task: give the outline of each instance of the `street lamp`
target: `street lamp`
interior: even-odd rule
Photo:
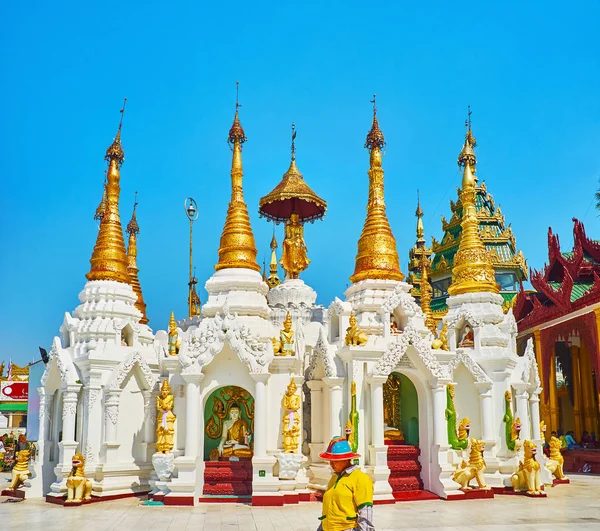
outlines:
[[[193,308],[194,304],[193,289],[195,282],[194,283],[192,253],[193,245],[193,222],[197,220],[198,214],[197,204],[193,198],[189,197],[184,201],[184,209],[190,223],[189,259],[189,280],[188,287],[189,285],[188,302],[188,316],[192,317],[195,313]]]

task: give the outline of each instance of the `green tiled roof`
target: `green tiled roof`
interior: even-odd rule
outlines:
[[[570,303],[574,302],[579,299],[587,293],[591,288],[594,282],[584,282],[580,281],[574,283],[571,293],[570,298]],[[556,292],[560,289],[561,283],[557,281],[548,281],[548,285]]]
[[[503,298],[505,302],[511,302],[517,294],[516,292],[501,292],[500,294]]]
[[[437,312],[444,311],[447,309],[446,299],[444,298],[440,298],[436,299],[431,300],[431,309],[433,312]]]

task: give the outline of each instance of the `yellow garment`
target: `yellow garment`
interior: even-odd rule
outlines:
[[[373,504],[373,483],[367,474],[357,468],[349,472],[345,471],[340,476],[334,475],[331,479],[323,498],[323,502],[321,522],[323,531],[347,531],[356,527],[359,509],[365,506]]]

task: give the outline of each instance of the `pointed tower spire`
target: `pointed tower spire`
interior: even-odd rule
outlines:
[[[97,208],[93,219],[101,223],[107,203],[107,185],[106,170],[105,173],[105,178],[103,186],[103,193],[101,201]]]
[[[423,242],[423,246],[425,242],[424,236],[423,215],[423,211],[420,205],[420,197],[419,190],[417,190],[418,203],[415,215],[417,218],[416,235],[417,239],[417,243]]]
[[[90,261],[91,265],[90,272],[85,276],[89,281],[102,280],[108,280],[129,283],[129,276],[127,272],[127,264],[128,264],[119,212],[120,176],[120,168],[124,160],[124,154],[120,140],[122,124],[126,100],[125,98],[121,113],[121,117],[116,137],[106,153],[105,159],[109,164],[106,183],[107,199],[95,247]]]
[[[425,245],[426,241],[424,237],[423,211],[420,205],[420,197],[418,189],[417,191],[417,208],[415,214],[417,218],[416,233],[416,241],[412,249],[409,250],[408,283],[412,284],[411,295],[418,299],[421,295],[421,263],[423,258],[428,262],[432,254],[432,250]]]
[[[429,262],[424,254],[421,254],[420,271],[421,275],[420,282],[420,302],[421,308],[425,316],[425,325],[435,336],[437,329],[436,323],[431,309],[432,289],[429,279],[428,270],[429,266]]]
[[[137,300],[135,304],[136,308],[142,313],[142,318],[139,323],[146,324],[149,322],[146,312],[146,304],[144,301],[138,274],[139,270],[137,267],[137,236],[139,233],[139,226],[136,218],[137,198],[137,191],[136,191],[133,210],[131,219],[128,224],[126,231],[129,235],[129,239],[127,251],[127,257],[128,261],[127,272],[130,278],[130,284],[137,296]]]
[[[469,106],[468,117],[465,123],[467,130],[465,136],[465,142],[458,158],[458,167],[463,169],[462,188],[460,195],[463,212],[463,218],[461,223],[462,231],[459,247],[454,259],[452,282],[448,289],[448,293],[452,296],[467,293],[486,292],[499,293],[499,288],[495,280],[495,276],[490,253],[486,249],[480,236],[475,201],[477,181],[475,174],[476,159],[474,149],[476,142],[471,129],[471,112]]]
[[[277,259],[276,252],[278,245],[275,235],[275,228],[273,225],[273,234],[272,239],[270,245],[271,250],[270,269],[270,274],[267,280],[270,290],[282,283],[278,275],[278,264]]]
[[[373,105],[373,120],[371,129],[367,136],[365,146],[370,152],[369,187],[369,195],[367,207],[367,214],[363,230],[358,243],[358,252],[356,257],[354,274],[349,278],[353,284],[366,279],[376,279],[403,280],[404,276],[400,270],[396,241],[393,235],[387,218],[384,197],[384,172],[382,168],[382,151],[385,145],[384,135],[378,125],[376,103],[374,94]]]
[[[260,266],[256,260],[257,251],[248,213],[244,199],[242,183],[243,172],[242,165],[242,145],[247,139],[239,119],[239,105],[236,94],[236,108],[234,120],[230,130],[228,140],[232,147],[233,152],[231,174],[232,194],[227,213],[225,225],[220,239],[219,260],[215,266],[215,270],[230,268],[249,268],[260,273]],[[236,88],[240,85],[236,82]]]

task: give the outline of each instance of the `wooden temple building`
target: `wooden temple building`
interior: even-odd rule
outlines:
[[[583,433],[599,435],[599,390],[598,373],[600,362],[600,242],[587,237],[582,223],[574,218],[574,243],[572,251],[562,253],[558,236],[548,229],[548,247],[549,263],[540,271],[531,270],[531,283],[536,292],[521,290],[516,298],[513,309],[518,325],[518,342],[522,350],[528,338],[534,337],[537,361],[541,373],[543,390],[541,395],[540,414],[546,424],[548,435],[552,430],[575,431],[575,440],[580,441]]]

